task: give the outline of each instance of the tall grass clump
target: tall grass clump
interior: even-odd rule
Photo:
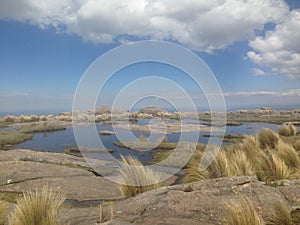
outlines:
[[[230,173],[229,162],[225,151],[221,150],[217,153],[217,154],[213,161],[211,163],[206,169],[207,173],[203,173],[203,178],[210,178],[208,179],[215,178],[226,177],[230,175]],[[208,157],[207,158],[213,157],[213,155],[209,153],[205,153],[203,157]],[[205,158],[203,159],[206,160]]]
[[[283,124],[278,130],[279,135],[288,137],[289,136],[295,136],[297,132],[297,131],[296,127],[291,123],[287,123],[289,124]]]
[[[119,170],[122,179],[124,184],[120,187],[124,195],[128,197],[134,196],[140,193],[142,193],[150,190],[155,189],[160,187],[160,183],[161,174],[152,170],[151,168],[143,166],[143,164],[135,157],[131,156],[127,156],[125,157],[121,155],[121,158],[123,162],[123,166]]]
[[[231,172],[230,173],[235,176],[251,176],[255,175],[255,170],[253,162],[248,158],[246,152],[241,150],[237,150],[230,154],[229,162],[230,160],[230,168]]]
[[[272,223],[275,225],[294,225],[290,212],[289,208],[284,202],[277,200],[279,201],[274,202],[272,210]]]
[[[0,200],[0,225],[6,224],[5,223],[5,215],[7,208],[7,203],[3,201]]]
[[[24,194],[23,198],[18,199],[16,207],[12,213],[9,218],[9,225],[58,225],[58,213],[59,209],[62,205],[65,199],[64,195],[60,194],[56,194],[50,189],[45,185],[40,193],[36,190],[35,192],[30,191]]]
[[[223,177],[227,177],[231,175],[231,170],[229,160],[225,152],[222,148],[216,155],[211,152],[206,152],[204,153],[200,151],[193,155],[193,159],[188,163],[185,169],[185,175],[184,182],[188,183],[205,179],[210,179]],[[211,162],[208,167],[204,170],[200,171],[199,164],[200,166],[200,162],[208,163]]]
[[[295,150],[298,151],[300,151],[300,140],[298,140],[293,144],[295,145],[293,145]]]
[[[266,182],[267,184],[271,184],[273,180],[274,181],[278,180],[287,179],[291,176],[291,172],[288,167],[285,163],[283,159],[280,158],[276,152],[269,150],[263,154],[260,163],[260,167],[256,172],[256,174],[259,180]]]
[[[280,141],[276,149],[277,150],[279,155],[284,161],[287,166],[291,168],[300,169],[300,160],[297,154],[297,153],[293,147],[294,146],[292,146],[281,141]]]
[[[252,203],[249,199],[240,199],[242,200],[237,201],[239,200],[232,201],[226,204],[226,208],[228,212],[226,218],[225,225],[262,225],[266,224],[264,222],[258,214],[254,207]]]
[[[278,134],[267,128],[265,129],[264,129],[257,134],[257,138],[259,142],[260,148],[262,149],[271,148],[269,149],[274,149],[277,145],[278,144],[280,139]]]

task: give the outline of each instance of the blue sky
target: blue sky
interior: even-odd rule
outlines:
[[[138,0],[124,1],[90,1],[49,0],[33,1],[25,0],[20,3],[14,0],[5,0],[0,2],[0,112],[49,112],[70,111],[74,94],[79,81],[90,64],[104,53],[124,43],[148,39],[170,41],[189,48],[203,59],[214,73],[224,93],[228,109],[247,108],[258,108],[262,106],[270,106],[276,108],[300,108],[300,3],[296,0],[256,0],[251,1],[229,0],[199,1],[185,0],[179,1],[175,4],[169,0],[155,1]],[[126,68],[115,75],[106,86],[100,103],[111,104],[113,97],[126,83],[149,74],[170,77],[180,84],[193,96],[201,93],[187,77],[177,69],[157,64],[145,63]]]

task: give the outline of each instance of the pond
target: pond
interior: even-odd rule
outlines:
[[[28,149],[41,151],[60,152],[64,152],[65,147],[68,146],[76,145],[76,141],[74,135],[72,127],[67,127],[66,130],[52,132],[42,133],[38,133],[34,135],[33,139],[20,144],[13,147],[16,149]],[[112,154],[114,157],[119,158],[120,154],[126,155],[129,154],[133,155],[137,157],[143,161],[149,161],[153,158],[149,155],[150,151],[143,151],[143,152],[121,148],[114,145],[113,143],[119,141],[116,135],[98,135],[106,149],[110,149],[114,151]],[[227,126],[226,134],[256,134],[261,130],[265,128],[269,128],[277,132],[279,125],[266,123],[248,122],[243,124],[240,126]],[[168,141],[173,142],[177,142],[180,138],[181,132],[176,132],[171,134],[167,134]],[[89,138],[90,127],[85,127],[83,126],[78,128],[79,133],[85,137]],[[98,131],[105,130],[113,130],[112,126],[108,125],[99,124],[96,126]],[[209,132],[201,132],[199,136],[198,142],[204,143],[208,143],[208,138],[201,135],[205,134],[209,134]],[[181,141],[190,141],[189,138],[195,136],[196,132],[192,132],[186,133],[185,138]],[[129,133],[128,130],[115,130],[121,134],[126,137],[126,133]],[[147,137],[147,135],[137,131],[131,132],[137,137],[141,136],[142,134]],[[138,123],[142,125],[148,124],[150,120],[140,120]],[[156,138],[161,137],[161,135],[151,135],[151,141],[155,141]],[[192,120],[185,120],[184,123],[192,123]],[[90,147],[98,147],[97,145],[92,143]],[[220,141],[219,138],[214,138],[215,141]],[[128,137],[128,142],[131,139]],[[173,121],[167,121],[170,122],[175,122]]]

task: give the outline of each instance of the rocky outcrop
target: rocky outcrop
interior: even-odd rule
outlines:
[[[226,202],[233,200],[238,200],[245,197],[250,199],[253,203],[255,207],[265,220],[269,222],[272,211],[272,206],[275,200],[287,201],[287,194],[292,196],[289,203],[300,206],[300,183],[294,183],[284,187],[278,188],[267,186],[260,182],[255,177],[233,177],[229,178],[222,178],[191,183],[189,188],[186,188],[185,185],[179,185],[162,188],[158,190],[153,190],[130,199],[123,200],[115,204],[115,222],[109,224],[121,224],[129,222],[136,224],[150,225],[154,224],[177,225],[188,224],[193,225],[199,224],[208,225],[223,224],[226,213],[225,206]]]
[[[140,110],[141,114],[142,113],[153,115],[157,115],[157,113],[162,112],[167,112],[166,110],[156,107],[146,107]]]
[[[113,220],[105,224],[116,225],[138,224],[145,225],[180,225],[184,224],[195,225],[201,224],[206,225],[212,225],[223,224],[227,212],[225,206],[228,201],[237,200],[244,198],[250,199],[256,209],[266,222],[271,222],[272,207],[275,201],[281,201],[289,205],[291,210],[296,211],[300,208],[300,180],[290,180],[278,181],[274,187],[268,186],[253,177],[230,177],[207,180],[186,184],[169,186],[147,192],[125,200],[121,193],[118,185],[99,176],[86,169],[88,164],[81,158],[59,153],[36,152],[27,150],[14,150],[12,151],[0,151],[0,193],[21,193],[28,190],[41,189],[46,183],[55,190],[66,194],[68,207],[63,207],[60,212],[60,217],[62,224],[79,225],[88,225],[99,224],[99,204],[108,201],[113,201]],[[103,166],[110,166],[109,162],[103,161]]]
[[[73,206],[85,206],[98,205],[102,202],[108,200],[115,200],[123,198],[119,185],[100,176],[91,170],[90,165],[81,158],[60,153],[38,152],[27,150],[13,150],[9,151],[0,151],[0,192],[7,193],[22,193],[31,190],[41,190],[44,185],[51,187],[56,191],[66,194],[66,202]],[[111,170],[112,165],[107,161],[97,160],[97,164]]]

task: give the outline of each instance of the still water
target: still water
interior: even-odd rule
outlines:
[[[33,139],[17,145],[13,148],[18,149],[22,148],[42,151],[59,152],[64,152],[64,147],[69,146],[76,145],[76,141],[74,135],[72,127],[67,127],[66,130],[52,132],[42,133],[38,133],[34,135]],[[119,158],[120,154],[126,155],[129,154],[133,155],[144,161],[149,161],[153,158],[149,155],[150,151],[143,151],[143,152],[116,147],[113,143],[119,141],[118,137],[115,135],[108,135],[102,136],[98,135],[106,149],[114,150],[115,151],[111,154],[115,157]],[[261,130],[265,128],[269,128],[277,132],[279,125],[273,124],[252,122],[248,122],[243,124],[240,126],[227,126],[226,130],[226,134],[256,134]],[[179,131],[174,133],[166,135],[170,142],[178,142],[182,137],[181,141],[191,141],[191,137],[195,137],[195,135],[199,135],[198,142],[204,143],[208,143],[208,138],[201,135],[205,134],[209,134],[209,132],[202,132],[199,134],[195,132],[189,132],[184,134],[184,138]],[[85,127],[83,126],[78,128],[79,133],[84,137],[89,138],[90,134],[92,131],[91,127]],[[116,130],[116,132],[122,136],[124,141],[129,141],[133,139],[128,134],[128,130]],[[99,124],[96,127],[98,131],[105,130],[113,130],[112,126]],[[134,136],[137,137],[141,136],[142,134],[147,137],[147,135],[137,131],[133,131]],[[149,141],[154,141],[162,135],[152,135]],[[148,124],[150,120],[140,120],[138,123],[142,125]],[[100,147],[95,143],[91,143],[88,147]],[[183,123],[191,123],[195,121],[187,120]],[[221,140],[214,138],[216,142]],[[170,123],[174,122],[173,120],[168,122]]]

